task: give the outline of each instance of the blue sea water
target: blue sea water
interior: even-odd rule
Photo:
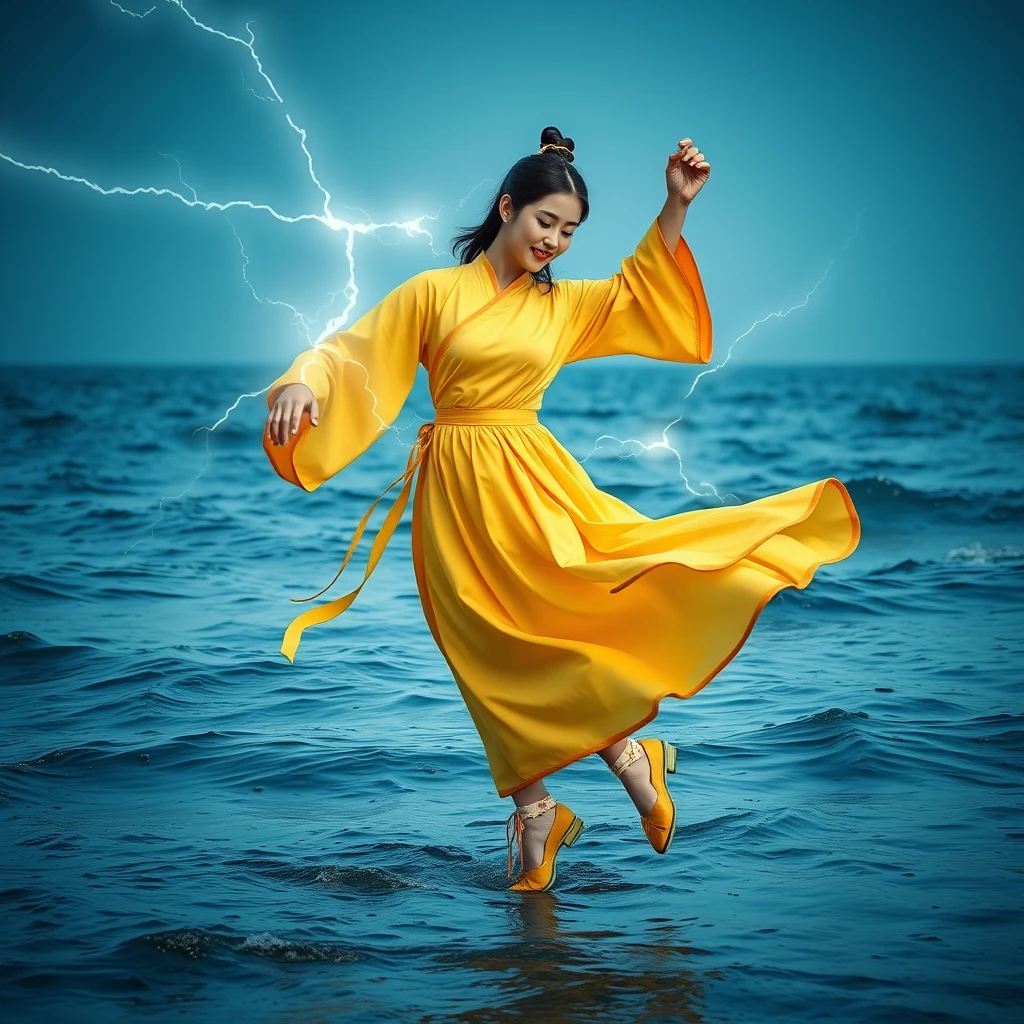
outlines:
[[[834,475],[847,485],[862,520],[862,543],[846,561],[821,567],[807,590],[785,589],[767,604],[740,653],[691,700],[666,699],[646,734],[678,745],[678,832],[667,857],[652,852],[626,791],[594,755],[548,778],[549,789],[587,822],[579,842],[559,854],[557,887],[547,894],[507,893],[505,823],[513,801],[498,799],[470,717],[421,616],[409,554],[409,515],[351,611],[305,634],[293,667],[277,652],[285,625],[334,574],[359,516],[401,468],[430,402],[422,379],[394,429],[355,464],[311,495],[276,478],[260,447],[265,398],[246,398],[210,433],[237,396],[264,388],[282,368],[6,368],[0,390],[7,432],[0,607],[3,996],[5,1021],[220,1020],[232,1012],[256,1020],[469,1022],[670,1021],[1012,1021],[1024,1006],[1024,696],[1022,690],[1024,527],[1024,369],[1017,367],[725,367],[689,384],[705,369],[615,358],[566,367],[547,394],[541,418],[602,486],[651,516],[745,501]],[[679,416],[668,437],[681,455],[598,437],[654,440]],[[330,596],[362,578],[358,559]]]

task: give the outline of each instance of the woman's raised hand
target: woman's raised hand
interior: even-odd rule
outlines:
[[[269,413],[266,426],[274,445],[283,445],[288,442],[288,438],[298,430],[303,412],[310,409],[310,422],[315,427],[318,421],[318,405],[311,389],[306,384],[295,383],[287,385],[279,392]]]
[[[676,198],[685,204],[689,204],[709,177],[710,165],[688,137],[678,143],[679,151],[669,156],[666,171],[666,182],[670,197]]]

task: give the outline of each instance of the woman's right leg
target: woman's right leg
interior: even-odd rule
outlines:
[[[538,814],[532,814],[522,818],[523,831],[522,838],[522,865],[524,872],[540,865],[543,859],[544,846],[552,826],[555,814],[553,801],[548,799],[552,806]],[[543,780],[540,780],[511,794],[517,808],[514,813],[519,814],[519,807],[531,810],[530,806],[550,796]]]

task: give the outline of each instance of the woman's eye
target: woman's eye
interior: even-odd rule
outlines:
[[[539,218],[537,218],[540,225],[546,229],[551,227],[552,225],[543,221]],[[571,238],[573,234],[572,232],[563,231],[562,233],[564,237]]]

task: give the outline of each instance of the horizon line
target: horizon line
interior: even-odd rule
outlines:
[[[146,370],[169,369],[271,369],[281,364],[261,361],[215,362],[68,362],[62,361],[34,362],[0,361],[0,368],[39,369],[127,369]],[[749,367],[767,368],[776,367],[853,368],[893,368],[958,367],[993,368],[1024,367],[1024,359],[1007,359],[982,361],[975,360],[887,361],[863,361],[851,362],[779,360],[734,363],[738,368]],[[712,364],[675,362],[671,360],[646,359],[640,356],[626,356],[653,364],[716,368]],[[566,367],[600,364],[601,360],[594,359],[566,364]],[[603,359],[622,359],[622,355],[607,357]]]

